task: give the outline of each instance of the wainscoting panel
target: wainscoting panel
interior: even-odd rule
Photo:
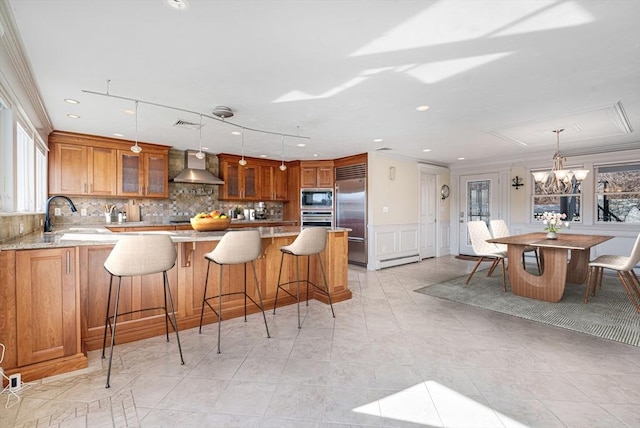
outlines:
[[[419,261],[419,228],[417,224],[407,224],[403,225],[369,226],[370,233],[369,240],[374,243],[369,247],[375,254],[369,254],[369,263],[367,267],[370,270],[377,270],[388,267]]]

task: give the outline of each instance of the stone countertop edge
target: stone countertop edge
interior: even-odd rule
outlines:
[[[87,232],[75,231],[66,229],[47,234],[40,232],[18,237],[0,245],[0,251],[57,248],[85,246],[112,245],[117,241],[116,236],[139,235],[162,233],[149,231],[145,232],[94,232],[90,235],[104,236],[109,238],[92,240],[88,239],[76,240],[69,239],[61,240],[62,235],[71,235],[75,233],[86,236]],[[194,231],[174,231],[166,232],[174,242],[178,243],[182,242],[219,241],[226,232],[239,229],[229,229],[221,231],[202,232]],[[270,238],[290,236],[297,236],[301,229],[297,226],[280,226],[276,227],[257,227],[262,238]],[[330,233],[334,232],[351,231],[347,228],[334,228],[327,231]]]

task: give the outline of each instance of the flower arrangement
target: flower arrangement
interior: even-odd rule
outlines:
[[[552,233],[556,233],[563,227],[569,228],[569,222],[564,221],[567,217],[565,213],[544,212],[542,216],[543,223],[546,227],[543,229]]]

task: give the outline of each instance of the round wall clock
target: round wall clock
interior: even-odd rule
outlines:
[[[441,194],[442,200],[445,200],[450,194],[450,190],[449,186],[445,184],[446,185],[442,185],[441,190]]]

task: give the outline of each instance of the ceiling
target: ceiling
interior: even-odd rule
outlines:
[[[273,134],[245,130],[244,154],[275,159],[330,159],[388,148],[384,153],[450,166],[490,158],[519,158],[544,153],[551,157],[557,144],[552,129],[567,128],[560,141],[563,154],[640,148],[640,0],[436,1],[206,1],[186,0],[184,11],[172,7],[178,0],[77,1],[1,0],[9,4],[45,108],[53,129],[130,139],[136,139],[135,98],[138,102],[138,140],[197,150],[201,139],[197,129],[172,126],[178,119],[198,123],[203,113],[202,144],[208,152],[242,153],[241,137],[230,133],[243,127],[267,131]],[[231,107],[235,115],[227,120],[240,127],[222,123],[211,112],[218,105]],[[101,96],[84,91],[104,93],[130,99]],[[424,112],[415,109],[423,104],[431,107]],[[65,102],[66,97],[80,101],[75,105]],[[309,138],[284,137],[281,133]]]

